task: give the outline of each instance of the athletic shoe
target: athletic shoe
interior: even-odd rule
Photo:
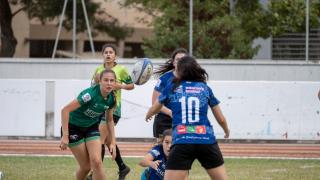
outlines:
[[[130,169],[127,165],[126,168],[118,172],[119,176],[118,180],[125,180],[125,178],[130,171]]]

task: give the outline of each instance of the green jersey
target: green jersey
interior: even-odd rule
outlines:
[[[115,72],[117,80],[118,83],[122,83],[129,84],[133,83],[132,79],[128,72],[127,68],[121,65],[117,64],[111,69]],[[120,90],[115,90],[117,102],[117,105],[115,110],[113,114],[119,117],[121,117],[121,90],[119,89]],[[102,65],[98,66],[98,67],[95,71],[94,76],[93,74],[92,80],[95,78],[96,74],[100,74],[105,68],[103,63]]]
[[[101,85],[96,85],[82,91],[78,96],[77,99],[81,106],[79,108],[75,110],[70,113],[69,123],[76,125],[80,127],[88,127],[98,122],[99,120],[99,116],[103,114],[106,110],[110,109],[114,106],[115,102],[114,96],[110,93],[108,94],[106,98],[105,98],[101,95],[100,86]]]

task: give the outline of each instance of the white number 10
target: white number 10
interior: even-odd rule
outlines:
[[[187,119],[189,123],[199,122],[198,121],[200,120],[199,115],[200,102],[198,98],[197,97],[193,97],[185,98],[187,97],[183,97],[179,99],[179,102],[181,102],[182,118],[182,123],[185,124]],[[187,104],[185,103],[188,103],[188,110],[187,108]],[[187,115],[188,112],[188,116]],[[188,117],[188,119],[186,118]]]

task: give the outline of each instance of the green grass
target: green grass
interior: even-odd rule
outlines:
[[[230,159],[225,159],[225,163],[228,174],[230,180],[272,180],[270,179],[279,180],[313,180],[320,179],[320,160],[294,160],[272,159]],[[75,179],[74,173],[77,168],[77,163],[73,157],[46,157],[0,156],[0,171],[5,172],[5,180],[18,180],[22,179],[26,180],[30,179],[35,180],[46,180],[69,179]],[[130,166],[132,170],[128,177],[129,180],[136,180],[140,179],[140,172],[144,169],[138,165],[140,158],[124,158],[125,162]],[[196,160],[189,175],[189,180],[205,180],[209,178],[204,169],[202,169],[200,165]],[[106,158],[104,164],[108,180],[117,180],[117,168],[116,163],[111,161],[110,158]]]

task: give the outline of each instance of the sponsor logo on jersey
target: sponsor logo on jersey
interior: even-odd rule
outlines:
[[[184,125],[181,125],[177,126],[177,133],[180,134],[186,134],[187,132],[186,126]]]
[[[99,113],[92,110],[88,108],[84,113],[85,115],[92,118],[96,118],[98,116],[102,114],[103,113]]]
[[[195,126],[187,126],[187,132],[190,133],[195,133],[196,131],[196,130]]]
[[[186,93],[199,93],[204,90],[202,87],[191,87],[187,86],[186,89]]]
[[[85,102],[87,102],[91,100],[91,97],[89,93],[87,93],[82,96],[82,100]]]
[[[159,156],[160,154],[161,153],[157,150],[153,149],[152,152],[155,156]]]
[[[183,125],[179,125],[177,128],[178,134],[187,134],[185,133],[194,134],[206,134],[206,126],[204,125],[199,125],[195,126],[189,125],[187,126]]]
[[[181,85],[175,89],[174,92],[178,93],[182,93],[182,86]]]
[[[196,133],[199,134],[206,134],[206,127],[204,126],[196,126]]]

